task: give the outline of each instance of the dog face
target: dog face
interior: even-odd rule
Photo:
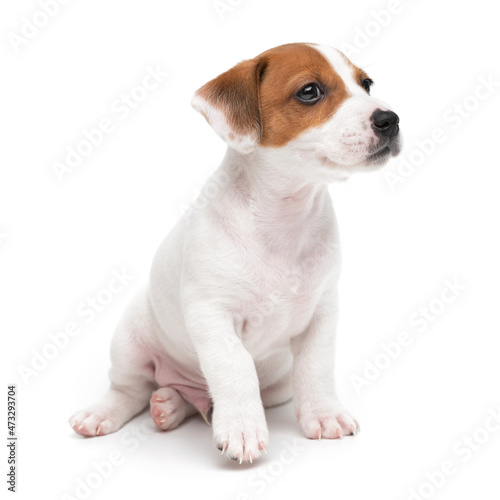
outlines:
[[[193,107],[201,112],[219,135],[234,149],[243,154],[258,150],[301,169],[310,176],[313,170],[324,180],[345,178],[354,171],[367,170],[383,165],[390,157],[398,154],[400,149],[399,118],[386,104],[370,96],[370,87],[373,82],[364,71],[354,65],[340,52],[330,47],[308,44],[288,44],[268,50],[254,59],[243,62],[209,82],[197,91],[193,99]]]

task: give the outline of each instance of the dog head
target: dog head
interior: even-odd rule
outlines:
[[[370,96],[372,81],[364,71],[353,64],[340,52],[334,48],[318,45],[297,43],[280,46],[267,51],[251,60],[244,61],[203,86],[196,92],[192,102],[194,108],[202,113],[217,133],[232,148],[242,154],[248,154],[256,150],[266,152],[286,161],[311,165],[324,174],[330,172],[332,178],[342,178],[355,171],[366,170],[383,165],[392,156],[396,156],[400,150],[399,118],[386,104]]]

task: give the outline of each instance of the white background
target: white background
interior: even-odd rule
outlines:
[[[220,18],[211,0],[177,1],[70,0],[36,35],[16,49],[15,37],[41,8],[34,0],[19,0],[1,5],[1,80],[0,281],[3,382],[18,384],[18,499],[84,498],[76,485],[90,479],[90,498],[199,498],[220,500],[329,498],[352,499],[408,499],[413,488],[424,498],[461,499],[499,497],[500,432],[481,430],[490,412],[499,411],[499,237],[500,180],[498,155],[500,98],[498,85],[482,102],[472,98],[482,78],[500,82],[498,19],[490,1],[478,0],[465,7],[455,1],[403,1],[382,27],[373,15],[395,4],[386,0],[349,2],[243,0]],[[267,411],[271,440],[267,455],[252,466],[241,466],[220,456],[212,444],[210,429],[196,416],[171,433],[151,432],[148,414],[139,416],[116,434],[88,440],[74,434],[66,421],[74,411],[98,399],[107,387],[108,352],[113,329],[130,297],[147,279],[150,263],[157,246],[221,160],[226,146],[189,105],[195,89],[236,63],[277,45],[295,41],[309,41],[357,49],[350,57],[376,80],[371,94],[390,103],[400,117],[405,146],[402,157],[420,164],[411,172],[402,169],[399,158],[383,170],[330,187],[341,230],[344,257],[337,367],[339,395],[361,423],[361,435],[341,441],[306,441],[295,421],[291,404]],[[105,117],[116,127],[75,169],[58,180],[52,163],[64,161],[67,147],[75,147]],[[113,109],[115,100],[141,82],[149,65],[171,73],[125,119]],[[80,304],[106,287],[113,270],[125,269],[133,278],[90,322],[76,312]],[[22,378],[19,369],[50,344],[49,334],[59,332],[73,320],[82,330],[35,375]],[[391,342],[405,330],[414,341],[358,391],[352,377],[363,377],[367,362],[385,362],[381,343]],[[454,473],[444,479],[440,488],[426,486],[427,477],[446,461],[454,463]],[[422,160],[416,141],[429,141],[435,128],[443,129],[446,139]],[[443,305],[439,298],[447,279],[466,287],[452,303]],[[106,461],[113,452],[122,457],[107,478],[97,477],[92,463]],[[431,305],[436,314],[415,326],[420,307]],[[407,176],[391,190],[386,173],[398,174],[398,169]],[[457,109],[466,101],[470,116],[458,119]],[[468,434],[485,444],[458,444]],[[7,447],[0,456],[6,472]],[[131,438],[142,427],[140,438]]]

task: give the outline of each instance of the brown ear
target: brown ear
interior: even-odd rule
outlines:
[[[261,131],[260,109],[259,102],[260,79],[265,66],[265,61],[253,59],[241,62],[228,71],[207,83],[196,92],[192,101],[192,106],[203,115],[221,138],[231,147],[243,154],[251,152],[259,142]]]

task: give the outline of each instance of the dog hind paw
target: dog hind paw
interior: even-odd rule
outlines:
[[[153,392],[150,402],[150,414],[158,428],[162,430],[171,430],[178,426],[187,416],[187,406],[188,404],[175,389],[168,387],[163,387]]]

